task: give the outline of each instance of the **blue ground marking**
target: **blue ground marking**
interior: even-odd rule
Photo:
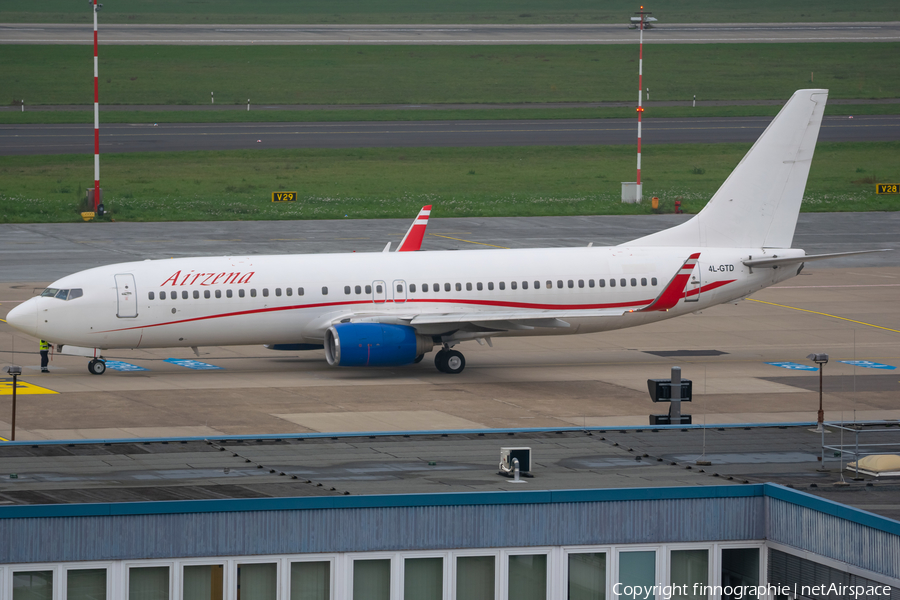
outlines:
[[[188,359],[178,359],[170,358],[163,361],[166,362],[191,369],[200,370],[218,370],[224,368],[199,361]]]
[[[106,360],[105,363],[107,368],[117,371],[148,371],[149,369],[125,362],[113,360]]]
[[[764,364],[766,364],[792,370],[817,371],[818,369],[817,367],[813,366],[790,362],[769,362]]]
[[[888,365],[865,360],[855,360],[849,361],[843,360],[838,362],[855,366],[877,369],[890,370],[894,370],[897,368],[894,366]]]

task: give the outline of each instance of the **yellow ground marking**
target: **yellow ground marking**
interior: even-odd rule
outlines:
[[[8,439],[1,437],[0,436],[0,441],[9,441]]]
[[[496,245],[479,242],[472,241],[459,238],[436,234],[430,234],[431,235],[437,237],[474,244],[479,245],[483,245],[498,248],[505,249],[509,249],[511,248]]]
[[[58,394],[58,392],[19,380],[16,384],[16,395],[23,395],[54,394]],[[4,395],[11,396],[13,389],[13,382],[11,378],[0,380],[0,395]]]
[[[820,312],[784,305],[750,298],[749,301],[766,304],[819,315],[846,321],[874,328],[900,333],[900,330],[890,328],[876,325],[856,320]]]
[[[4,323],[8,322],[4,319],[0,319],[0,321],[2,321]]]

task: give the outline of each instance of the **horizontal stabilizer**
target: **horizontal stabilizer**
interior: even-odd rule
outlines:
[[[835,253],[816,255],[810,255],[780,258],[776,257],[756,259],[749,259],[741,262],[746,266],[751,267],[759,267],[778,266],[801,263],[832,258],[856,255],[890,251],[890,249],[879,249],[877,250],[870,250]]]

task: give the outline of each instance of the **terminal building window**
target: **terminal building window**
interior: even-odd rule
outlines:
[[[709,551],[704,549],[695,550],[671,550],[670,562],[671,583],[675,592],[672,596],[672,600],[704,600],[709,597],[705,590],[709,580]]]
[[[547,554],[537,555],[509,555],[508,570],[508,595],[509,599],[526,600],[547,600]]]
[[[331,576],[330,571],[331,563],[327,561],[319,562],[295,562],[291,564],[290,575],[290,600],[330,600]]]
[[[759,586],[760,554],[759,548],[723,548],[721,552],[721,584],[723,588],[727,586],[737,587],[742,586]],[[723,595],[722,600],[730,600],[737,597]],[[744,598],[756,598],[756,596],[745,595]]]
[[[568,555],[568,600],[606,600],[606,553],[573,553]]]
[[[169,567],[165,566],[155,567],[133,567],[129,569],[128,578],[128,600],[169,600]]]
[[[237,568],[237,599],[242,600],[277,600],[278,580],[276,563],[257,563],[253,564],[240,564]]]
[[[99,600],[107,598],[107,573],[106,569],[75,569],[67,571],[67,592],[66,596],[67,600]]]
[[[443,559],[439,557],[432,558],[407,558],[404,562],[404,586],[403,595],[404,599],[427,600],[443,600]]]
[[[456,600],[495,600],[495,556],[470,556],[457,558],[456,567]]]
[[[222,600],[224,587],[223,583],[224,565],[186,565],[183,570],[183,600]]]
[[[53,600],[53,571],[26,571],[13,573],[13,597],[17,600],[20,598],[31,600]]]
[[[354,560],[353,565],[353,600],[390,600],[391,564],[391,559],[371,559],[369,560]]]
[[[619,553],[619,576],[618,583],[621,583],[620,591],[646,589],[656,584],[656,553],[653,549],[648,551],[628,551]],[[623,600],[636,600],[644,597],[644,593],[636,592],[629,595],[622,593],[617,597]]]

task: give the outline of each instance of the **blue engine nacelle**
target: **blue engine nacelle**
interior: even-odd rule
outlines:
[[[376,323],[341,323],[331,327],[326,331],[324,344],[327,361],[331,366],[397,366],[412,363],[420,355],[433,349],[433,342],[430,337],[417,335],[414,328],[408,326]]]

